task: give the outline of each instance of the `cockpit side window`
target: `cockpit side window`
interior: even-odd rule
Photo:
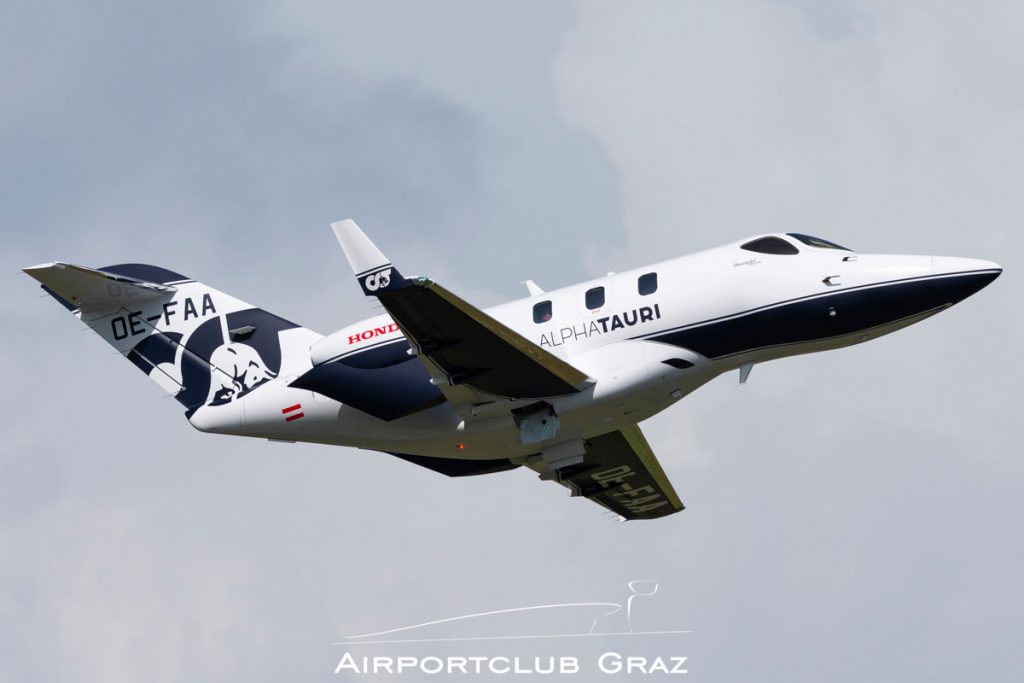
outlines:
[[[818,248],[844,250],[845,251],[851,251],[847,248],[827,240],[804,234],[796,233],[786,233],[790,236],[809,246]]]
[[[794,255],[799,253],[799,250],[793,245],[787,241],[778,237],[773,237],[769,236],[753,240],[741,245],[741,249],[763,254],[786,255]]]

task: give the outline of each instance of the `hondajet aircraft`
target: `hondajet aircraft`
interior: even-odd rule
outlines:
[[[323,336],[165,268],[127,263],[95,269],[59,262],[25,268],[46,291],[179,401],[193,427],[205,432],[348,446],[381,451],[449,476],[481,475],[525,466],[627,519],[657,519],[684,508],[638,425],[720,374],[738,369],[742,384],[755,363],[861,343],[921,321],[979,291],[1002,273],[997,263],[963,258],[860,254],[823,239],[801,234],[770,234],[547,292],[527,281],[530,296],[482,311],[427,277],[405,277],[350,219],[332,226],[365,295],[377,298],[386,313]]]

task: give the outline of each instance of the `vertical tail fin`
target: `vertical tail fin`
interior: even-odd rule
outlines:
[[[225,404],[245,395],[282,374],[299,373],[309,366],[308,345],[320,335],[193,280],[162,268],[140,264],[124,264],[95,269],[58,262],[25,268],[24,272],[41,282],[42,288],[180,402],[189,416],[201,406]]]

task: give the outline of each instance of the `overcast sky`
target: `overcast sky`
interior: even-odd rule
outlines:
[[[665,641],[604,641],[591,648],[689,656],[689,678],[704,681],[1016,680],[1024,666],[1023,464],[1018,441],[1024,336],[1019,318],[1024,176],[1024,47],[1020,3],[771,1],[428,3],[81,3],[5,1],[0,8],[0,225],[6,282],[0,356],[6,370],[0,459],[0,679],[15,681],[331,680],[342,636],[460,614],[542,603],[622,600],[629,578],[661,581],[634,626],[694,631]],[[480,306],[520,296],[525,278],[549,288],[764,232],[800,229],[869,252],[959,255],[997,260],[1007,272],[978,296],[920,325],[859,347],[758,366],[744,388],[723,376],[643,427],[688,510],[659,522],[619,524],[526,471],[455,481],[373,452],[202,435],[191,428],[171,400],[17,271],[27,265],[59,259],[95,266],[128,261],[162,264],[325,334],[370,314],[327,225],[353,216],[405,272],[429,274]],[[489,653],[529,655],[558,649],[517,643]],[[476,653],[463,650],[411,649],[414,654]]]

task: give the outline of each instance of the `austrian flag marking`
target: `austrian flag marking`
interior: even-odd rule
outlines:
[[[301,410],[301,404],[296,404],[281,410],[282,414],[285,415],[285,422],[291,422],[304,417],[304,413]]]

